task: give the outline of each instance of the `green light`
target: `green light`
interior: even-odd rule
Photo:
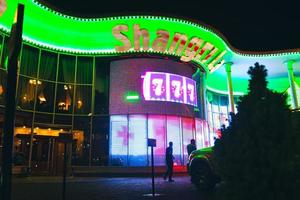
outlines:
[[[149,41],[152,47],[153,42],[156,38],[157,30],[162,29],[167,31],[172,39],[176,32],[186,35],[189,40],[193,37],[198,37],[210,43],[220,51],[227,50],[223,60],[235,63],[238,68],[240,64],[246,64],[249,66],[256,62],[264,63],[267,67],[275,67],[282,66],[285,60],[297,60],[296,66],[299,66],[300,55],[300,51],[296,49],[269,53],[245,52],[235,49],[228,44],[226,39],[215,31],[200,24],[191,22],[186,20],[160,16],[125,16],[87,19],[64,15],[45,6],[35,0],[7,0],[7,9],[0,18],[0,31],[9,33],[13,21],[18,2],[25,5],[23,32],[23,40],[28,43],[43,48],[62,52],[87,55],[105,56],[116,55],[141,54],[141,53],[179,56],[173,53],[167,51],[163,52],[155,51],[151,48],[147,51],[143,50],[137,51],[132,48],[125,52],[116,52],[115,47],[121,43],[113,36],[112,31],[115,26],[120,25],[128,25],[129,29],[126,33],[131,43],[133,40],[133,25],[136,24],[140,25],[141,29],[147,29],[149,32]],[[227,88],[226,78],[224,73],[218,73],[217,67],[215,73],[208,74],[206,84],[211,90],[220,91],[226,94]],[[287,76],[278,77],[269,76],[269,88],[281,92],[286,90],[289,84]],[[247,93],[248,82],[248,78],[232,77],[234,94],[238,94]],[[208,71],[208,64],[217,56],[215,55],[202,64],[199,60],[192,60],[192,62]],[[297,73],[295,80],[298,85],[300,85],[299,70],[295,69]],[[223,57],[215,62],[222,61]],[[270,65],[265,64],[271,60]],[[208,52],[202,56],[203,59]],[[135,95],[132,95],[133,101]]]
[[[125,100],[128,102],[138,102],[140,99],[140,94],[139,96],[138,92],[134,91],[130,91],[128,92],[127,92],[125,96]]]
[[[139,100],[139,96],[138,95],[134,95],[132,96],[126,96],[126,99],[129,100]]]
[[[186,35],[189,39],[195,36],[199,36],[204,40],[214,45],[220,52],[228,48],[226,44],[222,38],[204,26],[184,20],[166,17],[150,16],[132,16],[112,17],[88,19],[74,17],[65,15],[52,10],[34,0],[9,0],[6,12],[0,17],[0,29],[6,32],[10,30],[16,7],[18,2],[25,5],[25,13],[23,29],[23,39],[27,42],[44,48],[48,48],[57,51],[79,54],[116,55],[121,55],[115,50],[115,46],[120,45],[118,40],[113,36],[112,31],[115,26],[123,24],[128,25],[129,30],[126,34],[132,43],[133,41],[133,24],[139,24],[141,28],[148,30],[150,36],[149,40],[151,45],[157,36],[155,31],[163,29],[169,32],[171,39],[175,33],[181,33]],[[155,52],[151,48],[145,52],[144,50],[138,51],[131,49],[123,53],[158,53],[164,55],[174,55],[168,51],[162,52]],[[200,60],[193,60],[199,65],[201,65]],[[203,67],[207,68],[206,64],[203,64]]]

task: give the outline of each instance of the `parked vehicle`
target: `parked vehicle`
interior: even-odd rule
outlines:
[[[215,187],[216,183],[220,182],[220,179],[218,175],[216,175],[211,159],[212,151],[213,151],[212,147],[208,147],[208,148],[199,149],[192,152],[189,158],[188,169],[189,173],[191,177],[191,181],[201,190],[211,190]]]

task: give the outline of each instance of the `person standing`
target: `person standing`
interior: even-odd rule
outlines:
[[[166,167],[167,165],[166,173],[164,175],[164,180],[166,180],[168,176],[168,180],[170,182],[174,182],[173,178],[172,180],[173,170],[173,162],[174,158],[173,153],[173,142],[169,142],[169,146],[166,149]]]
[[[196,146],[195,139],[191,139],[190,142],[191,143],[187,145],[187,148],[188,156],[191,156],[189,155],[193,152],[192,151],[196,150]]]

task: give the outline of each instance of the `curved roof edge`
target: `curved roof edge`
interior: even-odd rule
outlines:
[[[266,65],[273,78],[279,77],[287,83],[285,62],[289,60],[293,60],[296,67],[295,72],[297,82],[300,71],[300,49],[291,49],[276,51],[259,52],[243,51],[232,46],[221,32],[210,26],[191,19],[181,19],[173,17],[167,17],[150,15],[128,16],[120,16],[97,18],[84,18],[69,16],[53,10],[40,3],[35,0],[11,0],[7,2],[7,9],[0,18],[0,30],[9,33],[18,2],[25,4],[25,13],[23,31],[23,37],[24,41],[36,46],[54,51],[78,54],[103,56],[148,53],[152,54],[169,55],[179,57],[182,61],[187,62],[191,61],[197,65],[203,67],[210,74],[208,84],[209,87],[220,91],[225,91],[224,86],[224,81],[216,83],[215,80],[225,80],[226,73],[224,67],[220,68],[225,62],[232,62],[232,75],[233,79],[237,84],[235,91],[245,93],[246,91],[244,81],[248,78],[247,69],[256,62]],[[140,40],[135,40],[136,34]],[[284,84],[281,89],[287,89]],[[279,82],[274,84],[278,87]],[[141,42],[141,37],[143,37],[143,42]]]

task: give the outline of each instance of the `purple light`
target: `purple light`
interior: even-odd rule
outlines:
[[[182,103],[197,106],[197,102],[196,83],[195,81],[189,78],[182,76],[174,74],[158,72],[147,72],[143,77],[142,75],[143,81],[143,93],[145,101],[165,101]]]

